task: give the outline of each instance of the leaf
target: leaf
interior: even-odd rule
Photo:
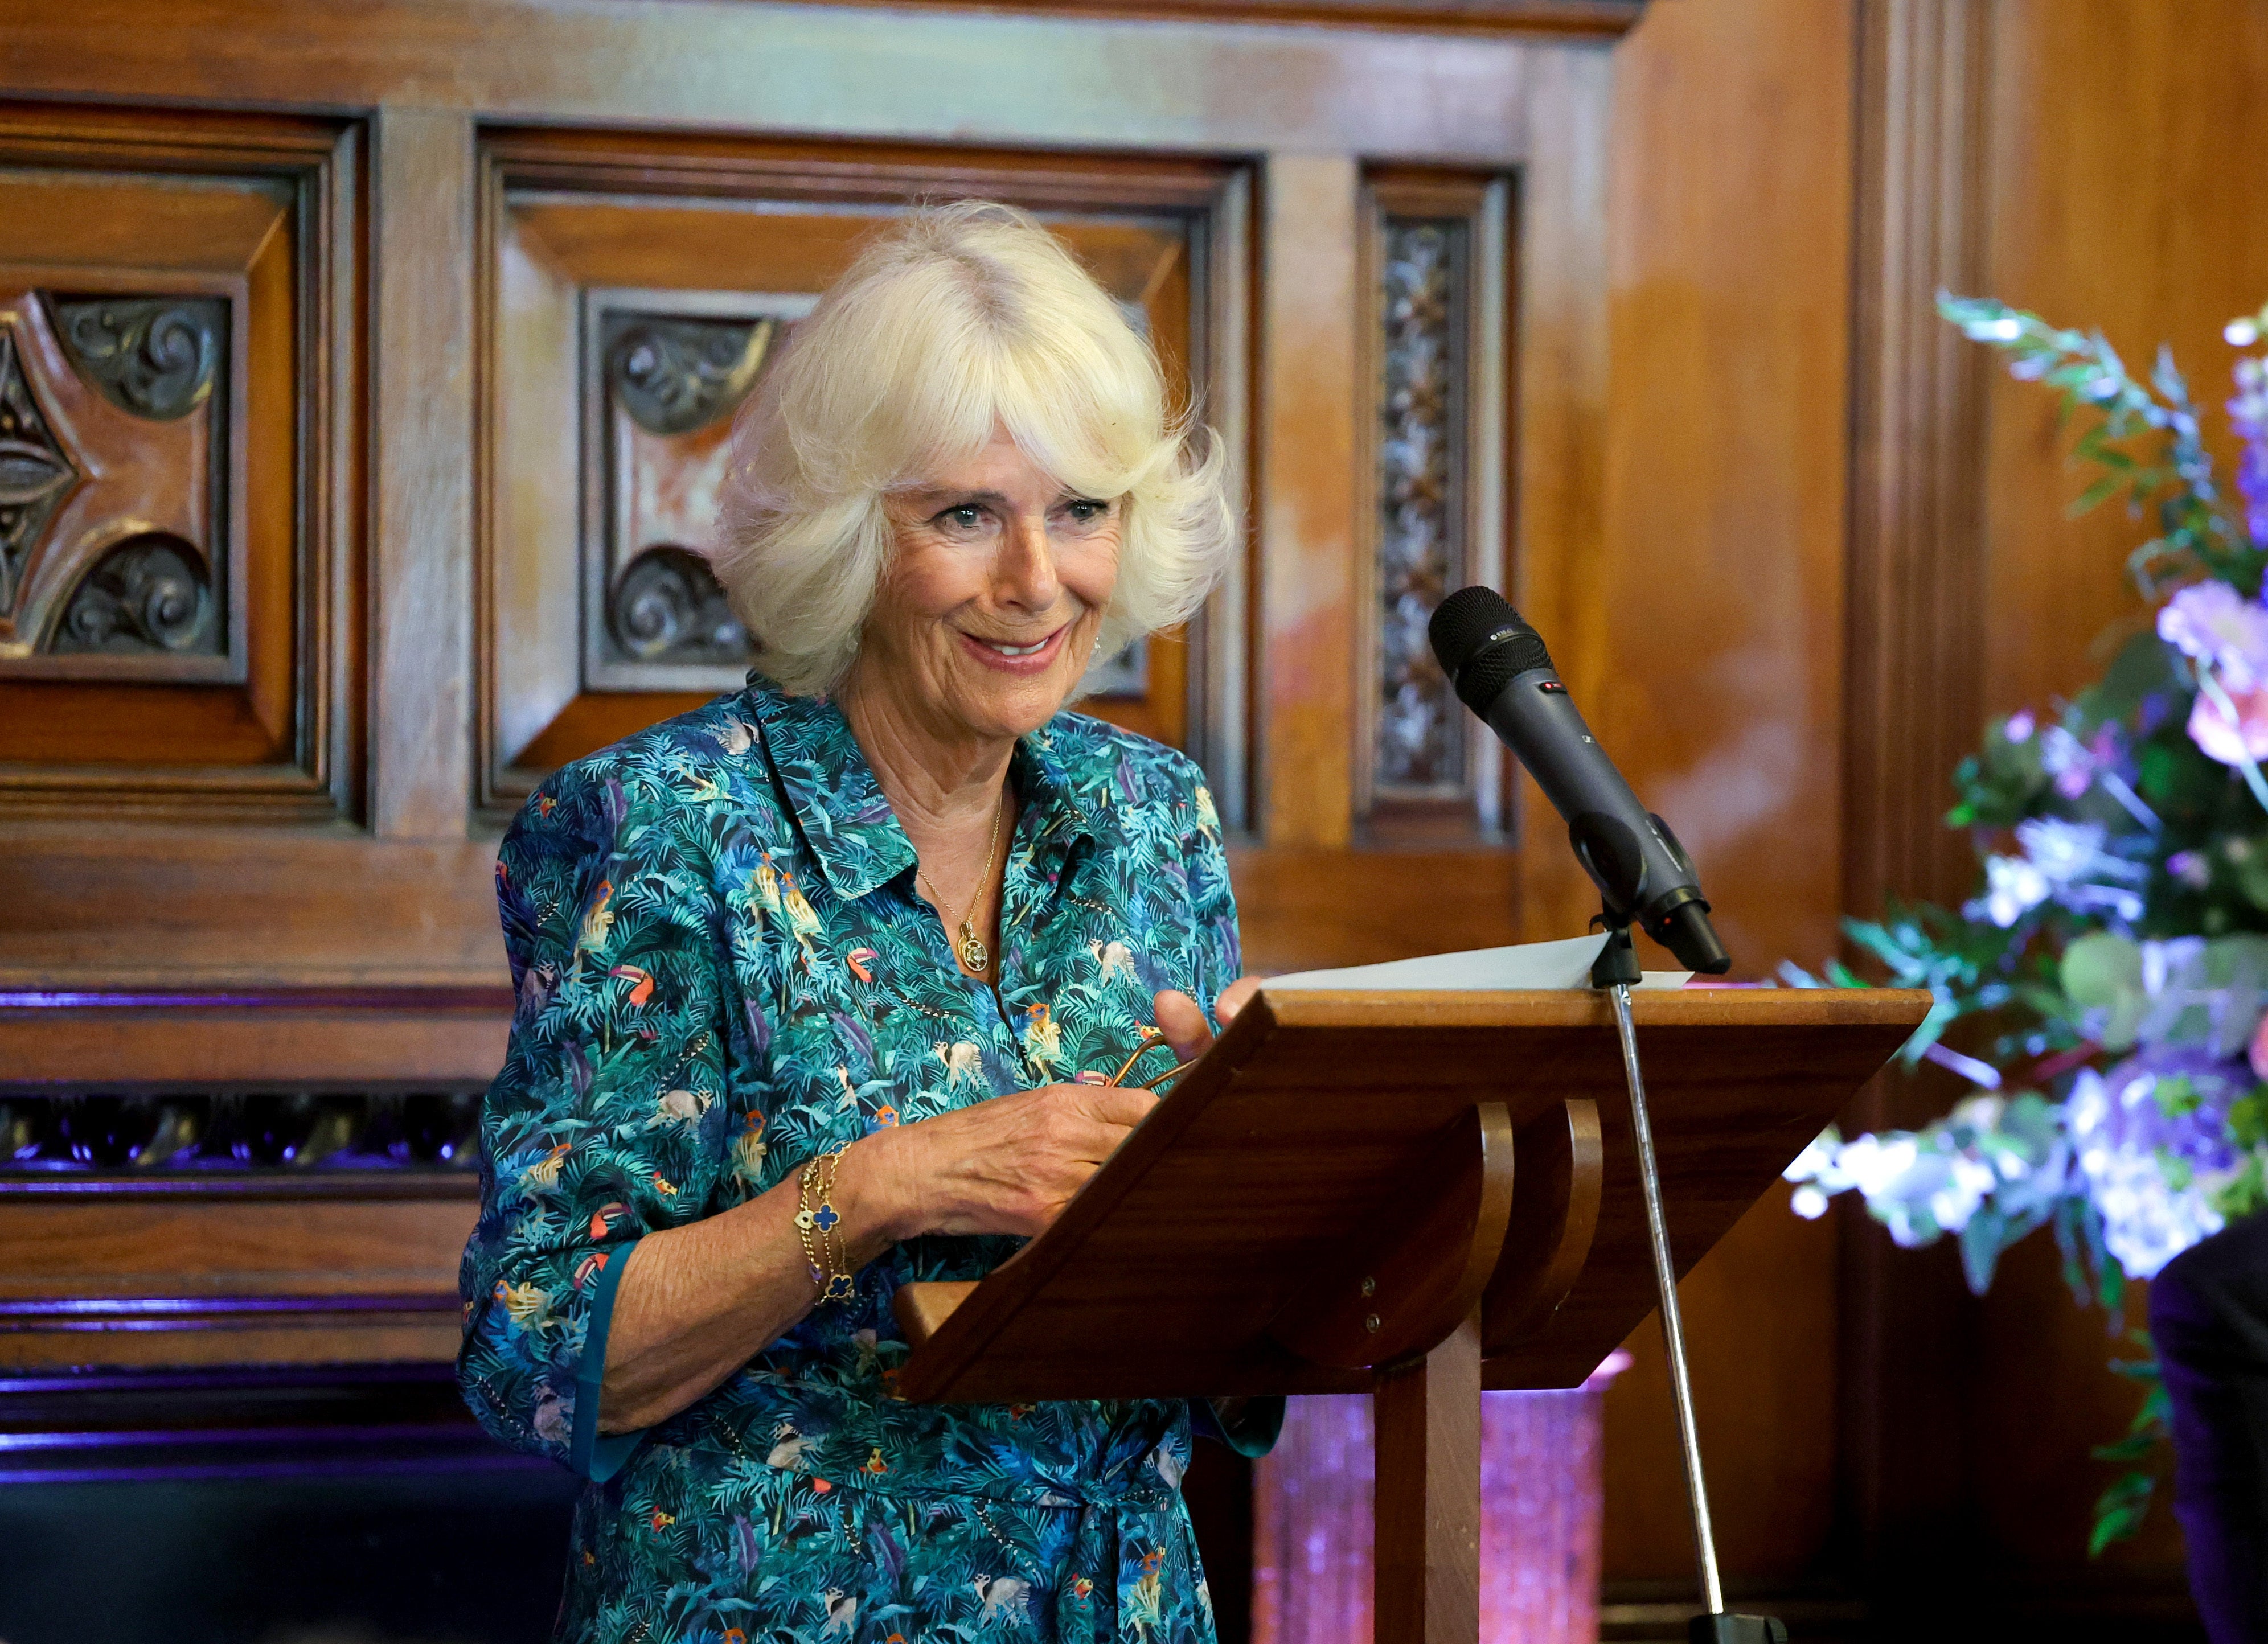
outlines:
[[[2089,1559],[2097,1558],[2111,1545],[2133,1537],[2145,1521],[2155,1486],[2155,1477],[2147,1472],[2134,1471],[2120,1476],[2096,1501],[2088,1545]]]
[[[2124,994],[2143,990],[2143,958],[2140,945],[2123,936],[2100,931],[2086,933],[2072,941],[2064,951],[2058,968],[2063,991],[2073,1002],[2085,1007],[2110,1007]]]
[[[2106,475],[2088,487],[2067,507],[2067,514],[2075,517],[2088,513],[2116,494],[2124,483],[2120,476],[2114,473]]]
[[[2120,646],[2101,680],[2080,694],[2079,701],[2088,718],[2099,722],[2127,719],[2149,695],[2168,691],[2175,683],[2175,667],[2178,651],[2158,636],[2154,627],[2146,627],[2133,634]]]
[[[1971,1293],[1981,1296],[1988,1291],[1999,1259],[2013,1239],[2008,1237],[2010,1231],[2007,1217],[1987,1206],[1976,1211],[1959,1232],[1959,1244],[1964,1275]]]
[[[2148,1433],[2131,1435],[2114,1442],[2092,1448],[2089,1454],[2095,1459],[2107,1462],[2137,1462],[2146,1459],[2156,1450],[2160,1442],[2159,1435]]]

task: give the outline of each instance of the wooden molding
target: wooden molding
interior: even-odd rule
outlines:
[[[1616,37],[1635,25],[1643,13],[1647,0],[848,0],[851,3],[968,11],[992,11],[1061,16],[1202,21],[1219,25],[1316,25],[1426,33]]]
[[[1852,477],[1847,555],[1843,906],[1871,915],[1890,897],[1955,898],[1976,870],[1965,837],[1943,825],[1955,763],[1973,746],[1983,713],[1984,571],[1983,524],[1984,356],[1934,313],[1937,290],[1975,291],[1984,275],[1984,180],[1990,18],[1984,0],[1865,0],[1860,8],[1855,192]],[[1855,1205],[1843,1206],[1839,1226],[1840,1515],[1877,1597],[1897,1571],[1957,1559],[1969,1464],[1961,1428],[1975,1310],[1950,1259],[1924,1263],[1892,1245]],[[1847,1117],[1866,1128],[1905,1124],[1941,1108],[1947,1083],[1886,1074],[1869,1084]]]
[[[0,1065],[11,1083],[30,1087],[308,1084],[359,1081],[397,1087],[409,1083],[485,1084],[503,1061],[510,1012],[509,990],[468,990],[446,1004],[421,999],[404,1005],[379,992],[344,1001],[320,994],[306,1002],[285,994],[261,1000],[171,1001],[144,1006],[114,998],[90,1006],[18,1005],[0,1009]]]
[[[379,203],[372,231],[376,333],[372,369],[378,418],[369,624],[374,680],[370,761],[372,829],[380,838],[464,838],[473,784],[462,728],[470,711],[470,580],[464,547],[472,532],[472,478],[466,460],[473,430],[473,119],[460,111],[384,108],[375,125],[375,167]]]
[[[1248,154],[1279,146],[1495,165],[1515,158],[1531,136],[1555,142],[1558,135],[1532,123],[1539,57],[1606,55],[1594,41],[1565,33],[1204,26],[1189,7],[1164,18],[906,7],[761,4],[742,0],[604,0],[569,9],[530,0],[409,0],[378,12],[355,0],[236,0],[224,26],[158,0],[99,0],[62,8],[47,0],[0,0],[10,90],[41,99],[371,108],[391,106],[478,110],[485,121],[792,132],[815,136]],[[1003,74],[1048,94],[1002,96]]]
[[[1983,168],[1988,11],[1975,0],[1872,0],[1861,8],[1853,364],[1853,455],[1848,556],[1845,906],[1854,913],[1877,910],[1887,895],[1946,899],[1963,893],[1976,868],[1965,840],[1942,824],[1954,764],[1974,745],[1984,707],[1984,356],[1934,312],[1938,290],[1974,291],[1984,273]]]

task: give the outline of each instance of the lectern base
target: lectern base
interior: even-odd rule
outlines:
[[[1722,1613],[1693,1617],[1689,1624],[1689,1644],[1787,1644],[1788,1635],[1785,1624],[1777,1618]]]
[[[1415,1366],[1382,1382],[1374,1393],[1374,1635],[1381,1644],[1473,1644],[1479,1635],[1479,1550],[1481,1523],[1481,1317],[1478,1310]]]

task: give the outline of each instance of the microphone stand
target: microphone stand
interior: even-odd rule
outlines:
[[[1777,1618],[1730,1613],[1726,1611],[1705,1485],[1678,1295],[1661,1198],[1659,1168],[1646,1100],[1629,990],[1642,979],[1627,918],[1618,921],[1610,910],[1602,914],[1609,935],[1591,972],[1592,987],[1607,991],[1612,1000],[1622,1052],[1675,1406],[1693,1525],[1705,1613],[1690,1618],[1688,1630],[1690,1644],[1786,1644],[1786,1626]]]

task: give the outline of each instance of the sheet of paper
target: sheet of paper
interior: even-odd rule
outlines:
[[[1267,979],[1263,986],[1270,990],[1314,989],[1403,991],[1560,989],[1588,987],[1590,967],[1607,938],[1602,934],[1559,941],[1451,953],[1339,969],[1307,972]],[[1690,972],[1646,972],[1639,986],[1647,988],[1682,987]]]

